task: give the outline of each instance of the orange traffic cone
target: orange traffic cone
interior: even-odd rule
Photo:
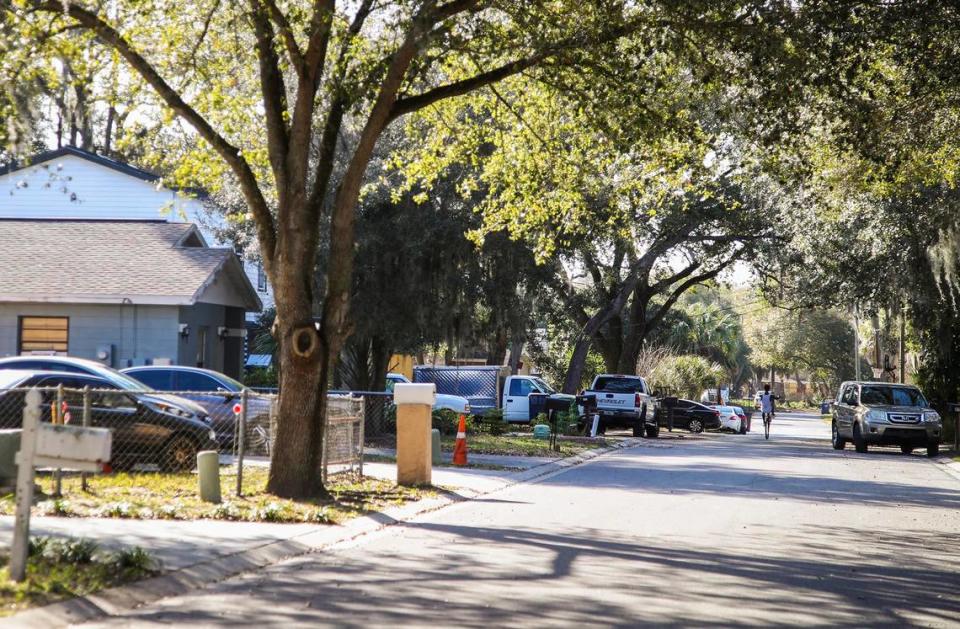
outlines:
[[[459,466],[467,466],[467,454],[466,431],[465,417],[461,414],[459,418],[459,422],[458,431],[456,439],[453,457],[453,464]]]

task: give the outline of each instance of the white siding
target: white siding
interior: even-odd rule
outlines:
[[[218,241],[208,227],[214,219],[203,211],[202,201],[176,192],[74,155],[68,155],[0,176],[0,218],[162,220],[196,223],[210,246],[230,246],[231,244]],[[257,288],[257,262],[244,261],[245,271],[253,286]],[[268,287],[266,292],[257,291],[266,308],[273,305],[272,289]],[[250,313],[246,318],[253,320],[258,314]]]
[[[155,183],[148,182],[76,156],[69,155],[0,176],[0,218],[49,218],[167,220],[194,222],[201,203],[165,188],[158,189]]]

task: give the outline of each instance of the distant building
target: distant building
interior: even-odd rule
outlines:
[[[0,218],[159,221],[195,223],[206,241],[216,246],[231,246],[217,241],[210,226],[219,221],[204,210],[202,191],[173,189],[160,185],[160,177],[136,167],[73,147],[66,147],[36,155],[23,163],[0,170]],[[254,260],[243,261],[243,268],[265,308],[273,305],[272,292],[261,264]],[[247,318],[252,321],[257,317],[252,311]]]
[[[154,220],[79,220],[49,219],[0,219],[0,356],[27,354],[61,354],[93,359],[116,368],[147,364],[178,364],[207,367],[236,377],[242,372],[244,358],[245,314],[261,310],[261,301],[235,252],[229,248],[210,248],[195,225]]]

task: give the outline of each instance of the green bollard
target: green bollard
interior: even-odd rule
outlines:
[[[219,454],[215,451],[202,451],[197,454],[197,460],[199,491],[201,500],[212,503],[221,503],[221,497],[219,471]]]
[[[431,429],[432,451],[432,465],[437,466],[442,463],[441,450],[441,437],[439,429]]]

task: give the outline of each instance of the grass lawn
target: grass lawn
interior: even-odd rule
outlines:
[[[560,452],[556,452],[551,449],[548,440],[525,435],[505,435],[495,436],[487,434],[468,434],[467,439],[468,453],[521,456],[564,457],[578,454],[588,450],[609,446],[609,440],[602,438],[593,439],[561,437],[559,441]],[[456,440],[454,436],[445,436],[440,439],[444,451],[453,449]]]
[[[31,538],[25,581],[18,584],[9,579],[9,557],[6,553],[0,554],[0,616],[7,616],[30,607],[41,606],[65,599],[88,594],[93,592],[150,576],[156,573],[155,564],[149,554],[138,548],[112,552],[105,551],[89,540],[54,539],[41,537]]]
[[[39,475],[37,481],[43,492],[33,510],[33,514],[70,517],[102,517],[148,519],[212,519],[244,521],[338,523],[364,513],[418,499],[431,490],[400,487],[391,482],[368,478],[360,480],[344,475],[330,476],[327,487],[333,499],[296,501],[278,498],[266,493],[267,472],[266,468],[249,468],[244,471],[244,495],[241,499],[234,495],[236,484],[236,469],[221,468],[221,491],[223,503],[218,504],[204,503],[199,498],[196,474],[126,473],[90,477],[88,492],[82,492],[79,477],[64,478],[62,499],[53,499],[53,478]],[[11,515],[15,512],[14,495],[0,497],[0,514]]]

